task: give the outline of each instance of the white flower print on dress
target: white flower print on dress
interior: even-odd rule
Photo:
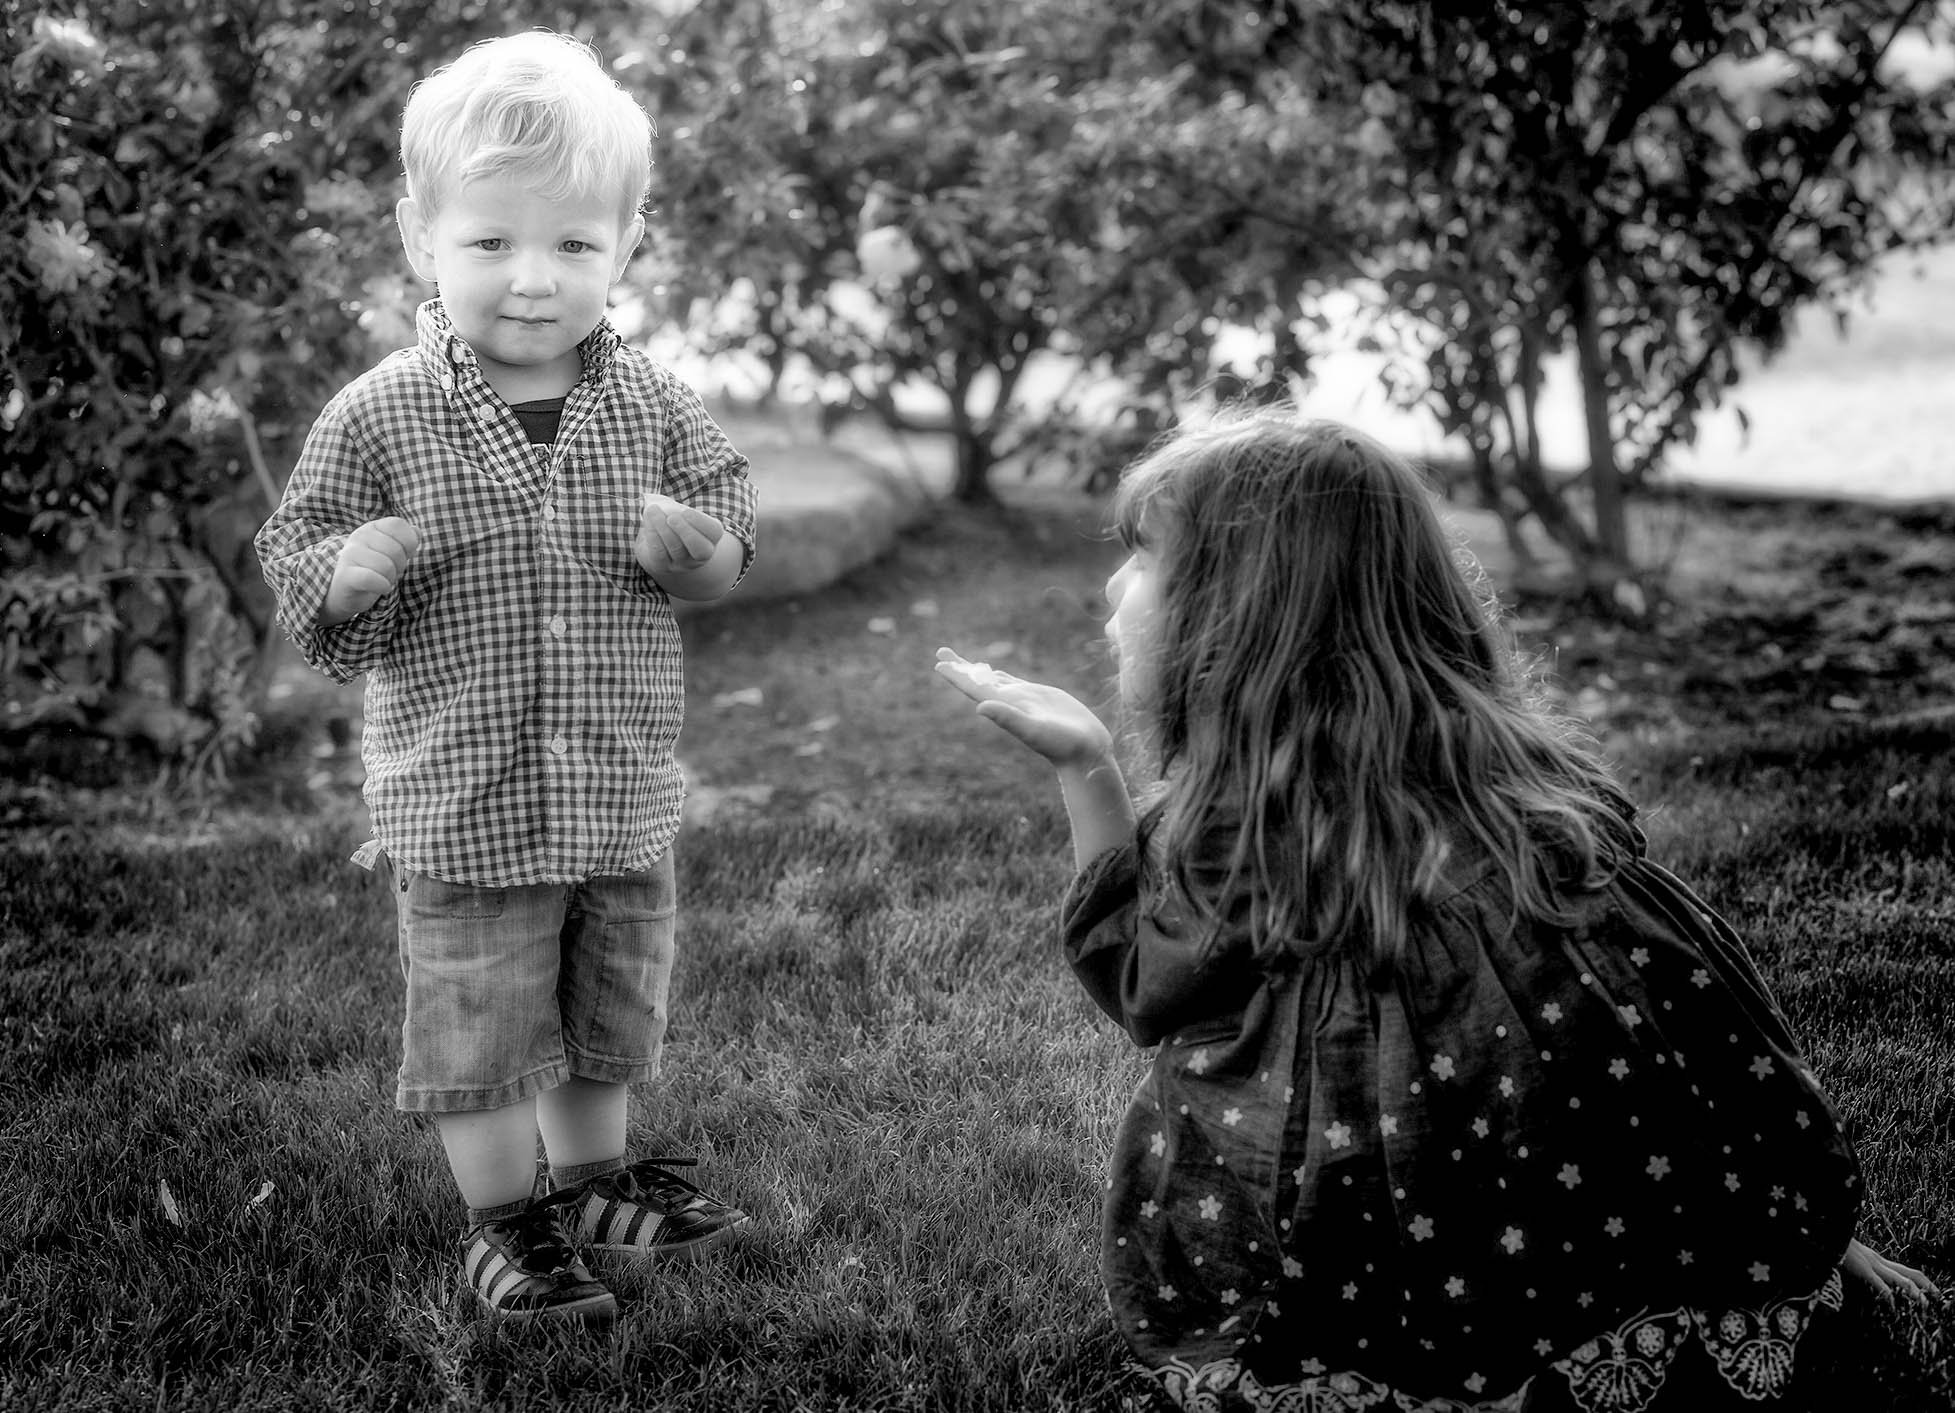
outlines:
[[[1843,1281],[1837,1268],[1814,1297],[1777,1301],[1759,1310],[1727,1310],[1713,1319],[1705,1312],[1695,1312],[1696,1331],[1726,1382],[1749,1401],[1776,1397],[1792,1379],[1796,1346],[1816,1308],[1840,1309],[1843,1297]]]
[[[1666,1374],[1690,1329],[1688,1312],[1677,1310],[1660,1314],[1635,1316],[1601,1339],[1588,1341],[1551,1366],[1565,1377],[1577,1404],[1589,1413],[1642,1413],[1660,1390]]]

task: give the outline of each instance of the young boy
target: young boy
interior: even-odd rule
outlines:
[[[342,681],[367,672],[364,757],[374,838],[357,857],[368,866],[384,856],[395,889],[407,1000],[396,1106],[432,1115],[469,1216],[461,1242],[464,1280],[486,1307],[509,1318],[609,1316],[616,1301],[579,1256],[580,1246],[656,1259],[726,1238],[746,1217],[670,1171],[690,1159],[626,1159],[627,1086],[656,1075],[674,950],[673,844],[684,789],[672,751],[682,718],[681,644],[670,601],[716,599],[739,581],[755,552],[755,499],[745,465],[691,391],[618,337],[605,318],[607,296],[642,236],[652,127],[643,111],[575,40],[539,32],[481,43],[415,87],[402,120],[406,192],[395,210],[410,264],[439,294],[418,312],[418,346],[393,354],[334,397],[316,421],[280,506],[255,541],[284,626],[311,665]],[[532,1200],[539,1133],[550,1168],[549,1194]]]

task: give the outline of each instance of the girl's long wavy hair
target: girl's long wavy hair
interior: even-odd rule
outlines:
[[[1120,537],[1154,556],[1162,596],[1138,714],[1162,767],[1159,793],[1145,814],[1146,858],[1213,928],[1247,926],[1259,959],[1357,946],[1379,980],[1394,972],[1425,909],[1442,895],[1461,851],[1486,857],[1504,877],[1516,918],[1563,919],[1567,894],[1600,886],[1636,848],[1627,804],[1599,756],[1573,726],[1547,709],[1500,623],[1498,605],[1472,557],[1449,538],[1416,471],[1371,439],[1341,426],[1267,411],[1228,414],[1156,447],[1122,477],[1113,511]]]

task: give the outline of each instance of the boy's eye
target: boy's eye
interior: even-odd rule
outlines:
[[[562,244],[562,248],[569,254],[580,254],[588,252],[593,248],[589,242],[577,239],[567,239]]]
[[[470,242],[471,246],[489,252],[501,251],[507,244],[501,237],[486,237]]]

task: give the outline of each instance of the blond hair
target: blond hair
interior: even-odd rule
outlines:
[[[1340,425],[1267,412],[1221,418],[1160,445],[1123,476],[1113,510],[1121,538],[1156,555],[1162,598],[1143,725],[1160,758],[1162,786],[1142,825],[1153,867],[1216,928],[1246,926],[1258,956],[1351,948],[1377,977],[1390,974],[1465,866],[1491,863],[1518,920],[1565,921],[1571,896],[1599,886],[1640,848],[1627,801],[1575,724],[1548,709],[1499,622],[1497,605],[1475,563],[1447,534],[1416,471],[1376,442]]]
[[[602,67],[593,48],[569,36],[539,30],[481,42],[413,87],[402,118],[401,152],[409,195],[431,216],[446,198],[469,179],[497,176],[514,178],[551,200],[616,194],[621,226],[641,212],[650,183],[652,123],[643,108]]]

